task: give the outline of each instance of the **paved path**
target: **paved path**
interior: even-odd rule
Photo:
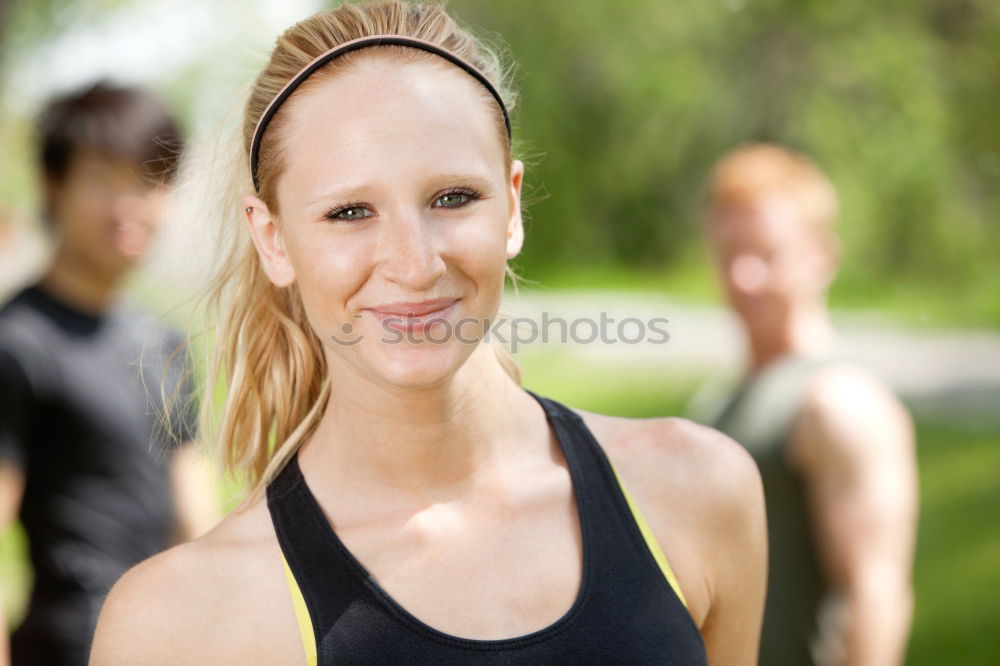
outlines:
[[[687,304],[654,294],[601,291],[573,292],[532,292],[522,289],[520,295],[508,295],[503,312],[513,319],[524,318],[518,329],[525,340],[547,319],[548,341],[524,345],[529,353],[546,345],[558,345],[562,350],[593,361],[663,368],[665,372],[734,375],[743,365],[745,351],[742,331],[734,318],[722,308]],[[922,330],[901,327],[873,314],[834,312],[842,349],[884,377],[911,405],[925,414],[1000,427],[1000,332],[989,330],[942,329],[929,327]],[[617,340],[618,324],[629,317],[647,323],[654,318],[665,318],[669,341],[657,342],[664,337],[646,329],[653,342],[628,343]],[[603,314],[608,341],[585,342],[600,322]],[[632,321],[621,329],[627,339],[638,338],[639,324]],[[566,325],[551,322],[557,317],[567,321]],[[566,341],[558,341],[565,327]]]
[[[519,295],[508,294],[503,312],[511,319],[519,321],[519,341],[540,336],[543,321],[549,321],[547,342],[521,343],[521,351],[526,353],[554,346],[592,362],[661,369],[665,372],[720,376],[739,374],[744,358],[744,339],[736,320],[720,307],[687,304],[661,295],[632,292],[596,291],[538,291],[522,288]],[[1000,331],[983,331],[902,328],[876,316],[835,311],[834,320],[841,335],[842,349],[882,375],[909,403],[924,414],[1000,427]],[[0,295],[45,255],[39,242],[21,242],[18,251],[0,260]],[[156,284],[171,284],[182,293],[197,289],[201,275],[154,256],[152,275],[160,280]],[[582,342],[600,331],[603,312],[605,341]],[[640,328],[659,318],[658,330]],[[629,339],[642,338],[641,343],[622,342],[619,335]],[[638,319],[618,328],[625,319]],[[195,266],[209,262],[193,261]]]

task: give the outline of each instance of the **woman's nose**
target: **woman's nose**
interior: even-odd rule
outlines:
[[[386,278],[414,292],[427,290],[446,272],[446,265],[438,246],[440,240],[431,223],[418,214],[413,213],[392,218],[383,227],[383,234],[379,240],[381,259],[380,263],[385,273]]]

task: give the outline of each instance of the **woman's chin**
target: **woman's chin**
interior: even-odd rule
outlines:
[[[370,371],[385,383],[402,388],[429,388],[439,384],[454,375],[471,354],[474,348],[453,341],[447,344],[402,345],[391,348],[382,347],[371,361]]]

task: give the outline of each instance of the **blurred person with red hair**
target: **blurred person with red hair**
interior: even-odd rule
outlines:
[[[906,410],[881,380],[837,351],[835,333],[827,310],[826,293],[838,269],[840,247],[834,226],[839,206],[833,185],[817,166],[802,155],[777,145],[746,145],[722,157],[710,175],[704,230],[727,300],[747,334],[750,367],[736,389],[720,403],[714,415],[699,418],[741,442],[756,459],[764,482],[769,532],[769,583],[760,659],[763,666],[816,664],[889,665],[903,661],[912,612],[911,574],[917,512],[917,483],[913,426]]]
[[[175,542],[193,538],[213,524],[218,514],[212,479],[191,446],[183,444],[194,436],[190,369],[181,336],[121,300],[122,281],[142,257],[150,241],[172,176],[181,137],[176,122],[163,104],[153,94],[134,88],[98,83],[51,101],[40,116],[40,156],[46,222],[53,239],[54,255],[40,281],[20,291],[0,309],[0,530],[19,518],[25,529],[34,578],[25,618],[6,646],[6,631],[0,632],[0,662],[55,665],[86,663],[100,604],[109,588],[127,568]],[[166,415],[160,389],[183,397]]]

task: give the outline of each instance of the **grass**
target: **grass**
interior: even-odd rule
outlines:
[[[997,509],[1000,505],[1000,432],[973,432],[921,423],[918,428],[922,510],[916,564],[916,607],[910,664],[918,665],[944,664],[983,665],[1000,663],[1000,642],[995,637],[1000,623],[1000,608],[995,601],[1000,585],[1000,534]]]
[[[1000,500],[1000,432],[967,430],[924,422],[917,413],[922,508],[915,571],[916,607],[908,665],[925,666],[944,664],[983,665],[1000,663],[1000,644],[994,636],[1000,624],[1000,608],[994,599],[1000,587],[1000,535],[996,516]],[[555,350],[522,355],[526,386],[539,393],[583,409],[634,417],[680,415],[699,380],[692,376],[675,376],[641,367],[621,367],[580,360]],[[29,575],[23,561],[23,534],[16,528],[0,540],[0,581],[13,610],[11,619],[18,618]]]

